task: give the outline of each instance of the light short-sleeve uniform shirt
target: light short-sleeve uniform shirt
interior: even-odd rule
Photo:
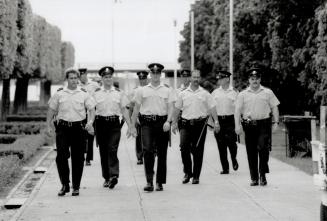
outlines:
[[[48,103],[51,109],[57,112],[56,118],[59,119],[71,122],[81,121],[86,118],[86,109],[89,110],[93,109],[95,106],[95,100],[91,96],[85,89],[79,87],[75,90],[71,90],[66,87],[64,88],[60,88],[50,99]]]
[[[174,91],[170,88],[163,84],[158,85],[160,86],[154,87],[150,82],[149,84],[137,90],[135,96],[135,102],[140,105],[140,114],[145,115],[156,115],[163,116],[168,115],[168,104],[176,101],[176,95]]]
[[[239,94],[237,98],[236,105],[236,109],[239,110],[241,114],[245,119],[249,118],[253,120],[258,120],[265,119],[270,117],[271,109],[276,106],[278,106],[280,102],[279,101],[273,92],[268,88],[264,87],[260,85],[259,89],[256,91],[251,90],[251,88],[249,87],[241,92]]]
[[[103,116],[121,116],[122,114],[122,110],[128,106],[129,102],[129,101],[125,93],[114,87],[109,88],[111,89],[106,89],[104,87],[97,89],[94,94],[94,98],[96,103],[96,115]]]
[[[189,85],[189,87],[182,91],[179,95],[175,104],[176,109],[182,110],[182,118],[189,120],[191,119],[195,119],[208,116],[211,109],[215,107],[215,103],[212,95],[207,91],[201,87],[200,86],[197,90],[193,91]]]
[[[81,83],[80,86],[80,87],[85,89],[90,95],[93,95],[96,89],[100,87],[98,83],[94,82],[88,82],[85,84]]]
[[[216,89],[212,92],[213,99],[214,97],[216,110],[218,116],[233,115],[235,111],[235,104],[238,93],[238,92],[231,87],[230,87],[226,90],[221,87],[220,87]]]

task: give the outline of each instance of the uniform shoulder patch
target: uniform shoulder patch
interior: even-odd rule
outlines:
[[[120,91],[120,89],[116,87],[115,86],[115,90]]]
[[[79,88],[82,90],[80,91],[87,92],[87,90],[83,88]]]
[[[238,93],[239,91],[235,88],[233,88],[234,91]]]
[[[169,85],[165,84],[163,85],[168,88],[169,88]]]
[[[101,88],[96,88],[95,91],[96,92],[101,90]]]
[[[57,89],[58,92],[64,89],[63,88],[63,87]]]

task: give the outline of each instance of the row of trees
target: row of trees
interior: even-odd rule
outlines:
[[[247,83],[245,72],[253,65],[266,67],[266,72],[262,79],[262,84],[271,87],[281,101],[280,109],[282,114],[303,114],[303,111],[309,111],[316,112],[319,106],[327,104],[327,7],[324,0],[300,0],[296,1],[290,0],[281,1],[277,0],[234,0],[234,76],[235,86],[239,89],[244,88]],[[229,0],[199,0],[192,6],[195,16],[195,67],[201,70],[202,74],[208,79],[219,69],[229,69]],[[185,37],[180,46],[180,55],[179,59],[183,67],[190,67],[190,24],[186,23],[181,33]]]
[[[61,32],[59,28],[50,24],[43,18],[33,13],[30,4],[28,0],[0,0],[0,77],[3,87],[0,114],[0,120],[3,120],[9,111],[10,103],[10,79],[16,79],[16,89],[14,98],[13,113],[24,112],[27,107],[27,93],[29,80],[33,78],[37,78],[41,80],[40,105],[46,104],[48,98],[49,100],[51,84],[59,82],[64,79],[64,70],[69,67],[74,65],[74,46],[69,42],[61,42]]]

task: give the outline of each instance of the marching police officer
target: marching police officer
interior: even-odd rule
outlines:
[[[181,69],[180,76],[181,80],[182,84],[181,84],[180,88],[177,89],[177,93],[179,94],[180,92],[184,90],[190,85],[191,71],[187,69],[183,69],[182,71]]]
[[[144,155],[144,165],[147,184],[144,188],[144,191],[154,191],[153,182],[154,170],[153,170],[155,159],[155,148],[157,153],[156,191],[163,191],[163,186],[166,182],[167,162],[167,148],[168,146],[170,126],[173,108],[173,103],[176,99],[175,95],[172,89],[161,83],[160,79],[162,70],[164,69],[164,65],[157,63],[153,63],[149,65],[151,79],[149,84],[137,90],[135,97],[135,105],[132,117],[132,126],[136,124],[137,116],[140,114],[139,118],[141,127],[141,136]],[[135,136],[135,126],[132,130]]]
[[[192,184],[198,184],[202,166],[204,147],[207,129],[207,121],[209,113],[214,118],[215,126],[215,131],[219,131],[219,125],[216,114],[214,101],[212,95],[206,90],[199,86],[200,76],[200,71],[194,70],[191,77],[191,83],[189,87],[180,93],[175,104],[176,109],[174,112],[173,133],[177,127],[176,123],[177,114],[182,111],[181,121],[180,136],[181,139],[180,144],[181,155],[184,168],[185,175],[182,182],[184,184],[189,182],[191,177],[193,177]],[[193,169],[192,166],[192,160],[191,153],[193,156]]]
[[[73,190],[72,195],[75,196],[79,195],[80,184],[83,171],[84,159],[84,155],[86,144],[86,130],[91,130],[93,122],[95,101],[86,91],[85,89],[78,87],[79,71],[74,69],[67,69],[65,73],[67,81],[67,87],[58,89],[58,91],[53,95],[49,101],[49,108],[47,116],[47,132],[51,135],[51,125],[52,119],[56,116],[57,121],[55,122],[56,128],[56,140],[57,152],[56,163],[62,187],[58,194],[59,196],[63,196],[70,191],[69,168],[68,159],[71,155],[72,167],[72,186]],[[87,123],[86,120],[86,110],[89,111],[90,116]]]
[[[269,171],[268,163],[269,157],[269,152],[271,148],[271,144],[272,122],[273,124],[273,132],[277,129],[279,121],[279,113],[278,108],[279,102],[274,93],[269,89],[260,85],[262,72],[263,74],[263,69],[259,68],[252,68],[247,73],[249,80],[249,87],[241,92],[240,93],[237,98],[235,113],[235,131],[238,135],[241,130],[241,126],[242,124],[245,135],[245,141],[251,178],[250,186],[255,186],[259,185],[259,178],[260,180],[260,185],[264,186],[267,185],[266,175]],[[258,166],[258,156],[259,158],[259,169]],[[271,114],[273,118],[271,122]]]
[[[126,121],[127,125],[130,126],[130,119],[127,108],[129,102],[126,95],[113,85],[113,80],[112,76],[115,69],[109,66],[105,66],[99,70],[99,75],[102,77],[103,87],[96,90],[94,94],[94,98],[96,102],[95,125],[96,137],[98,142],[100,154],[102,173],[102,175],[105,180],[103,186],[113,189],[118,182],[119,172],[119,160],[117,154],[121,133],[121,126],[119,116],[122,115]],[[129,128],[127,133],[129,134]]]
[[[227,154],[227,147],[229,150],[234,171],[237,170],[239,165],[236,158],[237,152],[237,146],[236,142],[237,140],[237,136],[235,132],[235,124],[234,117],[235,107],[235,103],[238,93],[237,91],[230,86],[230,79],[231,73],[222,70],[217,73],[218,84],[221,86],[212,92],[215,102],[218,118],[220,129],[218,133],[214,133],[217,142],[222,168],[221,174],[229,174],[229,164]]]
[[[86,68],[81,68],[79,69],[78,69],[80,73],[80,79],[81,85],[80,83],[81,88],[83,88],[92,96],[95,91],[99,86],[97,83],[93,82],[89,82],[87,75],[88,73]],[[87,143],[85,164],[86,166],[90,166],[91,164],[90,160],[91,162],[93,159],[93,149],[94,137],[94,133],[88,133],[87,136]]]
[[[137,87],[133,90],[132,91],[130,95],[130,108],[129,106],[130,113],[130,117],[132,114],[135,103],[134,97],[138,89],[148,84],[148,78],[147,80],[148,72],[144,71],[137,72],[137,73],[139,80],[139,86]],[[135,126],[137,131],[135,146],[137,160],[137,164],[139,165],[143,164],[143,151],[141,139],[141,129],[140,124],[138,119]]]

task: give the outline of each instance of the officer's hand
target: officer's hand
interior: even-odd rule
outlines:
[[[220,125],[215,123],[214,126],[214,132],[217,133],[220,131]]]
[[[166,132],[170,130],[170,123],[167,121],[166,121],[163,126],[163,131]]]
[[[178,129],[177,123],[172,123],[172,128],[171,126],[173,134],[176,134],[176,132]]]
[[[137,135],[137,131],[134,125],[132,125],[129,130],[131,132],[129,132],[131,136],[136,137]]]
[[[87,133],[94,134],[94,129],[92,125],[93,123],[92,122],[89,122],[85,125],[85,129],[89,132]]]
[[[235,125],[235,133],[238,135],[240,135],[242,131],[241,128],[241,126],[239,125]]]
[[[278,126],[279,127],[277,122],[275,122],[272,127],[272,133],[274,133],[278,130]]]

